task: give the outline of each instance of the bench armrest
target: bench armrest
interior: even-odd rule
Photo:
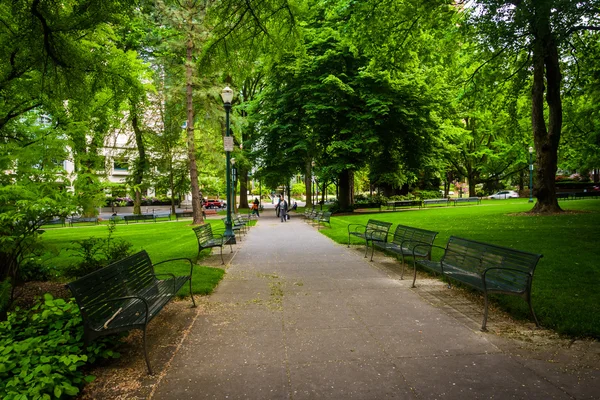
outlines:
[[[190,266],[190,275],[189,273],[190,280],[192,279],[193,267],[194,264],[193,263],[191,259],[187,258],[175,258],[166,260],[156,263],[152,264],[155,266],[165,263],[175,261],[181,261],[185,260],[185,261],[189,262]]]
[[[367,236],[368,240],[375,241],[387,241],[387,237],[389,233],[389,230],[374,229],[370,229],[367,231],[365,231],[365,235]],[[379,235],[381,237],[374,238],[375,235]]]
[[[363,230],[366,230],[366,225],[360,224],[349,224],[347,228],[348,229],[348,233],[350,233],[351,231],[350,227],[352,226],[356,226],[355,227],[352,231],[353,232],[356,232],[360,230],[360,228],[363,228]]]

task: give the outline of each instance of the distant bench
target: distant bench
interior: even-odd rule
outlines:
[[[573,197],[574,199],[589,198],[596,198],[600,196],[600,192],[575,192]]]
[[[475,202],[473,203],[479,204],[481,203],[481,199],[478,197],[468,197],[464,198],[456,198],[453,200],[454,204],[455,207],[457,204],[464,203]]]
[[[179,220],[179,218],[189,218],[193,217],[193,211],[180,211],[175,213],[176,219],[177,220]]]
[[[92,223],[97,225],[99,224],[98,219],[98,217],[71,217],[69,220],[69,225],[72,226],[77,223]]]
[[[216,215],[218,214],[216,209],[207,209],[203,210],[203,215],[205,216],[212,215]]]
[[[570,193],[566,192],[559,192],[561,193],[556,193],[556,197],[558,200],[563,199],[570,199]]]
[[[134,214],[132,215],[124,215],[123,218],[127,224],[130,222],[135,222],[151,220],[156,221],[154,214]]]
[[[485,332],[488,313],[488,293],[498,293],[521,296],[528,304],[537,327],[539,323],[533,309],[531,301],[531,288],[535,268],[542,255],[531,253],[457,237],[451,236],[445,248],[444,253],[440,261],[433,261],[425,259],[417,260],[416,264],[426,268],[467,285],[484,293],[485,305],[483,320],[481,329]],[[427,248],[439,247],[432,245],[425,244],[415,246],[415,253],[420,247]]]
[[[397,200],[395,201],[388,201],[387,204],[387,209],[392,208],[393,211],[396,211],[397,208],[408,207],[417,207],[421,208],[422,204],[421,200]]]
[[[449,199],[447,198],[440,198],[436,199],[424,199],[423,202],[423,206],[434,204],[441,204],[448,205],[449,203]]]

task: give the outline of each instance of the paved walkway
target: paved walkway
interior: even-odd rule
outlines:
[[[567,399],[600,396],[597,373],[586,382],[569,380],[544,363],[528,362],[505,352],[490,337],[476,329],[477,323],[465,323],[426,301],[410,285],[411,281],[394,279],[362,257],[362,252],[334,243],[297,217],[283,224],[266,209],[259,222],[243,239],[227,271],[227,275],[208,302],[219,311],[199,317],[153,392],[152,399],[392,399]]]

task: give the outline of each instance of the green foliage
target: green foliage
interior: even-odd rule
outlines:
[[[77,263],[69,265],[64,272],[66,276],[76,278],[81,277],[98,270],[131,254],[133,245],[124,239],[114,238],[113,234],[116,228],[116,220],[111,220],[108,226],[109,233],[106,238],[92,237],[81,240],[73,241],[74,247],[71,248],[81,260]]]
[[[305,194],[306,188],[304,184],[305,183],[296,183],[292,185],[291,191],[291,195],[294,196],[300,196]]]
[[[55,299],[47,293],[43,302],[38,302],[30,311],[16,310],[10,313],[7,320],[0,323],[0,398],[8,400],[25,399],[58,399],[77,395],[84,383],[92,381],[94,376],[84,376],[83,367],[92,363],[99,358],[116,358],[120,355],[110,350],[108,339],[95,341],[91,346],[84,348],[82,319],[78,307],[74,302],[61,299]]]

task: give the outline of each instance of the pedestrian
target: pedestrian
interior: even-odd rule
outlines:
[[[279,204],[279,208],[280,212],[279,213],[281,221],[281,222],[285,222],[287,219],[287,213],[288,205],[283,195],[282,194],[280,200]]]
[[[259,202],[258,198],[255,198],[253,204],[253,209],[252,214],[256,214],[258,218],[259,216],[260,218],[259,211]]]

